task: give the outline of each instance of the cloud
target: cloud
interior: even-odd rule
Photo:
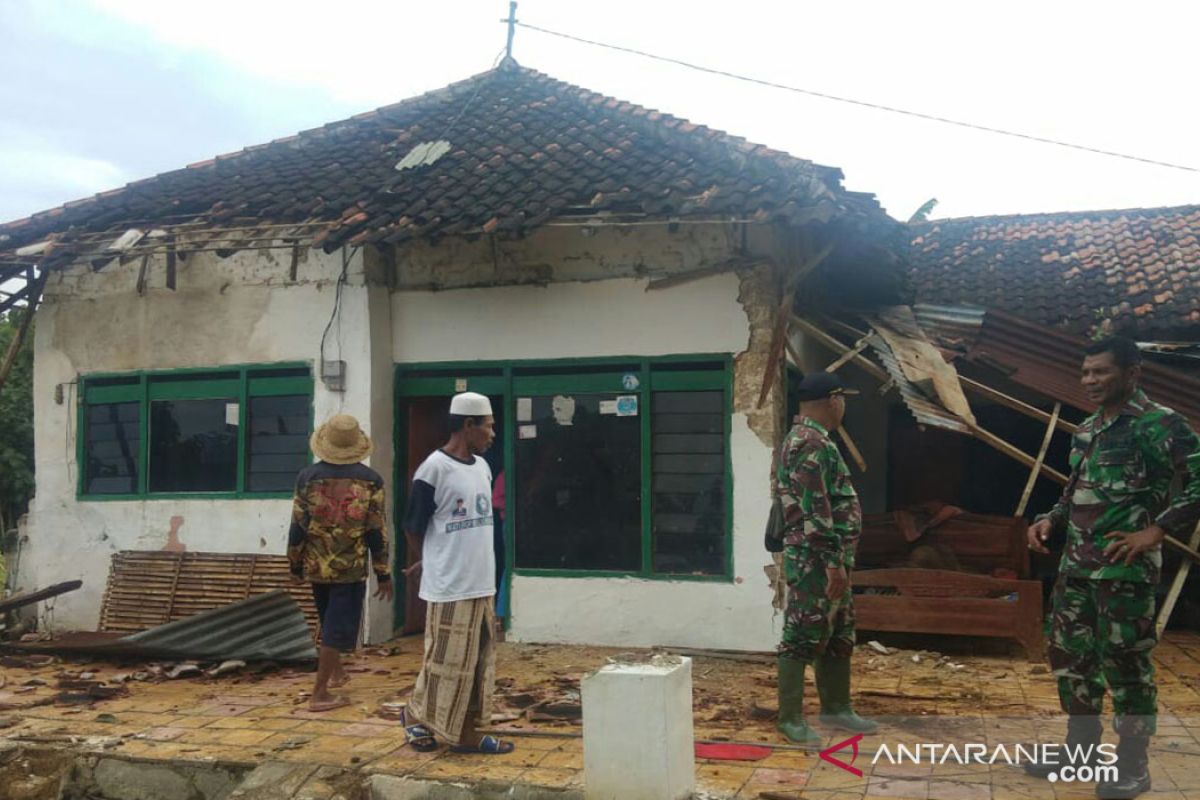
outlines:
[[[124,185],[131,179],[120,167],[109,161],[62,151],[0,147],[0,185],[5,186],[5,192],[0,197],[0,220],[9,220],[62,204],[65,200],[79,198]]]

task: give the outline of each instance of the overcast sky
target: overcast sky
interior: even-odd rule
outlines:
[[[397,101],[490,68],[504,46],[506,0],[263,2],[256,0],[0,0],[0,220],[9,220],[141,178]],[[648,0],[521,0],[517,16],[531,24],[803,88],[1200,168],[1200,115],[1192,83],[1200,6],[1194,3],[1000,2],[765,2],[746,0],[726,4]],[[848,188],[875,193],[893,216],[904,219],[931,196],[940,200],[935,217],[1189,204],[1200,203],[1200,174],[1020,141],[751,85],[518,29],[513,54],[521,64],[584,87],[685,117],[844,171]]]

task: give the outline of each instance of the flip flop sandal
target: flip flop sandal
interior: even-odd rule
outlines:
[[[401,725],[404,731],[406,743],[418,752],[431,752],[437,749],[437,742],[431,730],[424,725],[419,723],[411,726],[407,724],[407,711],[405,708],[401,713]]]
[[[321,705],[321,707],[313,707],[310,703],[307,709],[310,713],[320,713],[330,711],[348,706],[352,704],[352,700],[348,697],[344,696],[336,696],[333,700]]]
[[[459,753],[482,754],[494,755],[505,754],[513,752],[515,748],[513,742],[503,741],[492,735],[487,735],[482,738],[477,746],[469,746],[457,745],[450,748],[450,752]]]

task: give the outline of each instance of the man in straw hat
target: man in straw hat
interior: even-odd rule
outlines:
[[[378,473],[360,462],[371,452],[372,444],[353,416],[338,414],[316,429],[310,440],[311,451],[321,460],[300,472],[295,489],[292,520],[288,540],[288,556],[293,575],[310,580],[322,627],[317,676],[308,708],[312,711],[325,711],[349,704],[349,697],[331,695],[329,688],[343,686],[348,680],[341,666],[340,652],[353,652],[358,641],[368,573],[368,551],[378,587],[374,597],[387,601],[393,597],[386,536],[384,482]]]
[[[861,733],[875,732],[877,725],[853,712],[850,699],[850,662],[855,640],[852,594],[849,580],[862,523],[860,504],[847,467],[830,434],[841,426],[845,413],[845,395],[858,392],[846,389],[836,375],[824,371],[806,374],[798,389],[800,416],[781,447],[775,482],[784,513],[785,572],[788,591],[783,633],[778,657],[779,729],[790,741],[808,745],[819,744],[823,738],[806,724],[803,709],[805,667],[813,665],[821,710],[820,720],[830,727]]]
[[[493,543],[492,474],[487,462],[478,456],[489,448],[495,439],[493,411],[487,396],[465,391],[453,397],[450,407],[448,442],[424,461],[415,473],[403,526],[410,541],[421,549],[420,597],[427,602],[424,660],[404,720],[406,740],[418,751],[435,749],[437,737],[447,741],[455,751],[488,754],[511,753],[513,744],[478,732],[478,725],[489,720],[494,678],[496,576]]]

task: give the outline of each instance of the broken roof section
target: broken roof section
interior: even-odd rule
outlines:
[[[52,266],[87,252],[106,253],[129,229],[192,232],[199,228],[237,228],[240,236],[219,246],[236,249],[275,235],[332,249],[344,244],[397,243],[413,239],[487,233],[520,235],[556,217],[629,215],[666,219],[738,220],[803,224],[847,219],[863,226],[895,226],[870,195],[845,191],[841,172],[681,119],[579,88],[507,61],[498,68],[424,95],[289,137],[217,157],[0,226],[0,279],[19,249],[53,239],[33,257]],[[122,253],[137,254],[142,244]]]
[[[920,306],[914,310],[922,328],[953,357],[984,368],[1028,389],[1089,413],[1095,410],[1095,405],[1086,399],[1079,379],[1080,367],[1088,340],[1001,311]],[[1185,415],[1195,425],[1200,425],[1200,375],[1144,360],[1140,384],[1151,398]]]
[[[1200,340],[1200,206],[948,219],[912,226],[908,257],[919,304],[969,304],[1004,310],[1037,323],[1083,336],[1110,329],[1130,333],[1142,339],[1178,337],[1192,342]]]
[[[8,648],[32,652],[184,660],[306,662],[317,659],[317,650],[303,612],[287,591],[276,590],[121,638],[108,633],[80,634],[57,643],[7,644]]]

